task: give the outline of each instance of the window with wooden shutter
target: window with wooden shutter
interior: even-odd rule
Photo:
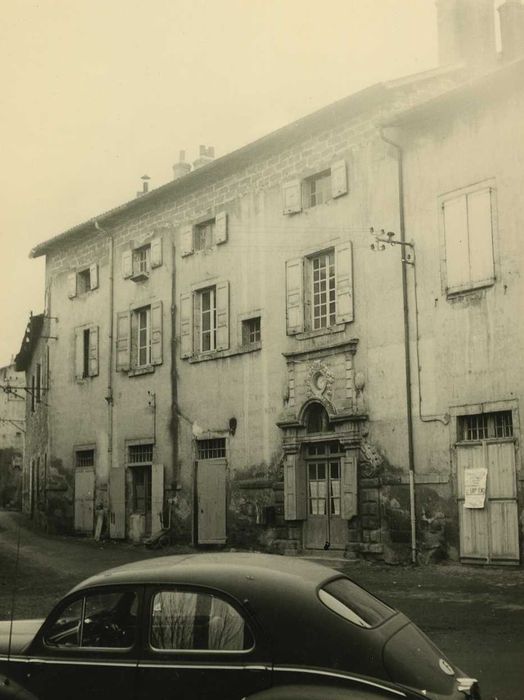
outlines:
[[[185,358],[190,357],[193,353],[192,310],[193,299],[191,293],[185,293],[180,296],[180,305],[179,309],[180,325],[180,352],[181,358]]]
[[[304,306],[303,273],[303,258],[298,258],[286,262],[286,313],[287,335],[298,334],[304,330]]]
[[[128,311],[117,313],[116,334],[116,371],[128,371],[130,367],[130,315]]]
[[[336,198],[347,193],[348,189],[347,176],[347,168],[345,160],[340,160],[332,164],[331,169],[331,193],[333,198]]]
[[[222,281],[216,285],[216,350],[225,350],[229,348],[229,281]]]
[[[90,266],[89,271],[89,282],[90,290],[94,290],[94,289],[98,288],[99,284],[98,265],[95,263]]]
[[[341,483],[342,488],[341,499],[341,517],[348,520],[357,515],[358,510],[357,505],[357,456],[352,454],[342,457]]]
[[[91,326],[88,330],[89,335],[88,352],[88,371],[90,378],[99,375],[99,331],[98,326]]]
[[[284,516],[286,520],[302,520],[306,518],[307,505],[306,490],[306,475],[305,466],[301,461],[298,454],[287,454],[284,463]]]
[[[353,275],[352,244],[350,242],[337,246],[335,250],[336,270],[336,323],[345,323],[353,321],[354,317],[353,296]]]
[[[67,282],[68,296],[71,299],[77,296],[77,278],[76,271],[68,274],[67,278]]]
[[[215,222],[215,241],[217,245],[221,244],[226,242],[228,237],[228,218],[226,212],[221,212],[216,215]]]
[[[284,183],[282,188],[283,204],[283,214],[289,214],[296,213],[302,211],[301,192],[301,184],[300,180],[295,180]]]
[[[162,239],[160,236],[151,240],[150,253],[150,260],[151,268],[155,268],[162,265]]]
[[[122,276],[125,278],[130,278],[133,274],[133,252],[130,248],[129,250],[125,250],[122,254]]]
[[[193,253],[193,229],[192,225],[185,225],[181,230],[181,256],[187,256]]]
[[[163,355],[162,352],[162,302],[158,301],[151,305],[151,364],[156,365],[161,364]]]

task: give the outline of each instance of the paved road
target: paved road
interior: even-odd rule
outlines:
[[[457,565],[425,567],[391,567],[363,562],[353,563],[336,560],[332,564],[409,616],[465,671],[480,679],[484,699],[524,700],[524,573],[523,569],[462,567]],[[85,539],[47,536],[31,530],[22,515],[0,511],[0,619],[7,619],[10,613],[16,565],[17,537],[20,532],[20,552],[16,589],[15,618],[42,617],[73,586],[81,580],[105,568],[157,555],[143,548],[121,543],[99,543]]]

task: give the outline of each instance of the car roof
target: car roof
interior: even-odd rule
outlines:
[[[175,583],[222,587],[240,595],[247,589],[271,587],[276,590],[279,585],[285,588],[315,588],[340,573],[324,565],[294,557],[256,553],[224,552],[226,553],[205,553],[165,556],[138,561],[104,571],[89,578],[75,587],[73,591],[88,587],[122,584],[171,584]]]

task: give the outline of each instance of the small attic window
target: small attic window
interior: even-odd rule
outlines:
[[[85,293],[91,290],[91,272],[89,267],[87,269],[80,271],[77,276],[78,293],[81,294]]]
[[[318,173],[308,178],[303,181],[303,199],[305,208],[310,208],[324,203],[332,198],[331,189],[331,170],[329,169]]]

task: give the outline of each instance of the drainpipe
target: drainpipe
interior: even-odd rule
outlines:
[[[414,446],[413,431],[412,398],[411,381],[411,367],[409,321],[408,293],[407,280],[407,267],[409,263],[406,258],[405,250],[406,244],[404,199],[403,154],[401,146],[386,137],[382,127],[380,133],[382,140],[386,143],[395,148],[397,164],[399,220],[400,232],[400,249],[402,265],[402,285],[403,307],[405,364],[406,402],[408,441],[409,486],[410,506],[411,536],[411,560],[413,564],[417,564],[416,531],[415,488]]]
[[[95,228],[99,231],[107,235],[109,239],[109,297],[108,314],[109,318],[108,331],[108,338],[109,344],[107,370],[107,394],[105,398],[108,410],[107,417],[108,451],[108,459],[109,473],[113,466],[113,374],[112,370],[113,364],[113,332],[114,298],[114,273],[113,269],[114,265],[114,240],[112,234],[102,227],[95,220]],[[108,475],[108,490],[109,488],[109,474]]]

